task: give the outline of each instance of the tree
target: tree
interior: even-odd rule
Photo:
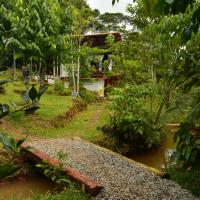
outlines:
[[[78,95],[80,90],[80,69],[81,65],[80,61],[81,57],[81,45],[83,37],[84,32],[86,31],[89,26],[90,21],[93,17],[93,13],[91,9],[87,6],[83,7],[80,9],[72,4],[72,12],[74,17],[72,34],[71,37],[71,42],[72,58],[72,75],[74,88],[74,92]],[[76,71],[74,68],[74,63],[76,63]],[[75,75],[75,70],[77,74]]]
[[[40,71],[41,83],[42,84],[47,66],[49,64],[54,60],[58,66],[63,59],[64,51],[66,52],[67,48],[67,43],[68,35],[71,31],[72,23],[71,11],[69,6],[67,2],[62,1],[48,0],[41,1],[41,0],[28,1],[20,0],[14,0],[9,2],[8,0],[9,4],[4,2],[1,6],[1,18],[6,20],[2,20],[3,23],[1,31],[4,30],[4,34],[3,39],[5,39],[0,42],[4,41],[4,45],[0,46],[8,49],[8,51],[13,51],[13,63],[15,63],[15,59],[21,57],[23,60],[23,66],[33,62],[40,63],[41,69]],[[4,24],[8,24],[10,27],[7,28],[6,33],[5,31]],[[6,36],[9,39],[5,40]]]
[[[96,31],[107,32],[115,31],[122,32],[122,33],[125,32],[126,28],[129,24],[129,22],[130,18],[128,16],[121,13],[107,13],[107,12],[103,14],[97,13],[99,15],[95,16],[95,17],[93,21],[92,21],[90,26]]]
[[[176,1],[178,0],[170,1],[159,0],[151,1],[140,1],[138,0],[137,3],[141,2],[141,7],[137,7],[139,4],[134,7],[130,7],[133,17],[133,21],[140,30],[138,34],[137,40],[133,40],[133,35],[137,33],[130,34],[128,39],[133,41],[128,43],[131,47],[125,46],[122,50],[126,58],[143,61],[143,64],[148,71],[152,73],[151,80],[148,85],[152,85],[158,86],[159,90],[154,95],[155,101],[158,105],[155,118],[154,119],[154,123],[159,123],[171,111],[175,109],[177,112],[177,107],[182,106],[182,110],[185,109],[184,104],[173,106],[172,102],[180,102],[180,94],[177,99],[176,93],[185,93],[192,91],[192,87],[199,91],[200,76],[199,65],[199,45],[200,3],[197,1]],[[199,144],[196,142],[199,138],[199,133],[191,133],[191,129],[199,131],[199,95],[194,95],[190,103],[191,109],[188,113],[188,117],[181,123],[181,127],[177,134],[179,141],[177,148],[178,159],[182,159],[185,161],[194,162],[198,160]],[[134,15],[133,11],[139,8],[143,8],[146,13],[138,16]],[[135,55],[131,55],[129,52],[131,48]],[[141,50],[137,50],[134,46],[139,48]]]

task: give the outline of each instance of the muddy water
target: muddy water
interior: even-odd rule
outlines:
[[[2,184],[0,184],[0,200],[25,200],[32,199],[30,198],[37,194],[45,194],[48,192],[53,192],[54,188],[54,185],[44,177],[42,175],[41,177],[37,176],[38,177],[27,177],[23,180],[18,181],[14,181]]]
[[[161,170],[165,165],[170,156],[174,150],[176,146],[173,142],[173,138],[174,134],[169,132],[166,140],[159,148],[147,153],[131,156],[131,160],[132,159],[136,161],[144,164],[151,167]]]

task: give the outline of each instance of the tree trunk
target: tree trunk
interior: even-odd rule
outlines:
[[[55,80],[56,71],[55,73],[55,64],[56,66],[55,61],[53,61],[53,76]]]
[[[40,87],[44,85],[45,81],[46,69],[47,65],[46,67],[46,63],[45,62],[42,68],[41,66],[40,75]]]
[[[75,73],[74,64],[72,60],[72,72],[73,86],[73,91],[76,92],[76,86]]]
[[[80,86],[80,59],[78,56],[77,65],[77,91],[76,89],[77,94],[79,94]]]
[[[77,63],[77,95],[79,95],[80,87],[80,42],[81,42],[79,37],[78,46],[78,54],[79,52]]]
[[[172,90],[172,86],[170,86],[167,88],[162,101],[157,113],[155,122],[157,123],[159,120],[163,110],[165,106],[169,101],[170,95]]]
[[[16,65],[15,54],[15,50],[13,50],[13,80],[16,80]]]

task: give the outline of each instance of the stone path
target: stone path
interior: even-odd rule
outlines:
[[[54,158],[58,158],[58,153],[62,151],[62,152],[67,154],[66,165],[70,165],[72,167],[77,169],[87,176],[96,181],[96,182],[104,187],[100,193],[94,198],[97,200],[192,200],[197,199],[188,191],[183,189],[177,184],[169,180],[163,179],[149,172],[136,163],[130,162],[126,159],[120,155],[104,149],[97,146],[93,144],[87,142],[79,138],[64,138],[60,139],[49,139],[45,140],[41,139],[33,139],[28,144]]]

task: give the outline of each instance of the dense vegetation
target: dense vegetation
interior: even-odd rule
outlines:
[[[118,135],[128,139],[130,142],[130,137],[134,138],[135,134],[146,139],[152,134],[156,136],[158,131],[154,130],[155,125],[163,128],[166,123],[180,123],[180,128],[175,134],[174,140],[177,142],[177,148],[172,158],[173,162],[169,170],[171,177],[185,187],[191,189],[194,193],[198,195],[198,189],[192,184],[187,184],[194,179],[198,182],[195,176],[196,171],[199,165],[199,141],[200,137],[199,132],[199,50],[199,45],[200,6],[199,1],[180,1],[176,0],[172,1],[159,0],[155,1],[143,1],[138,0],[135,5],[129,5],[128,10],[131,15],[133,30],[128,36],[127,40],[122,43],[118,46],[114,55],[114,59],[116,64],[115,72],[123,75],[120,87],[116,92],[112,98],[111,109],[112,113],[111,118],[111,127],[117,128]],[[146,91],[151,87],[151,93],[146,92],[144,96],[140,95],[140,98],[137,97],[138,92],[131,93],[129,88],[133,89],[136,85],[145,88]],[[160,142],[157,138],[150,136],[153,141],[158,144]],[[146,134],[146,129],[148,123],[148,134]],[[153,110],[151,105],[153,100]],[[147,140],[143,140],[144,145]],[[135,109],[136,105],[139,111]],[[142,88],[139,93],[142,93]],[[180,170],[175,170],[184,167]]]

